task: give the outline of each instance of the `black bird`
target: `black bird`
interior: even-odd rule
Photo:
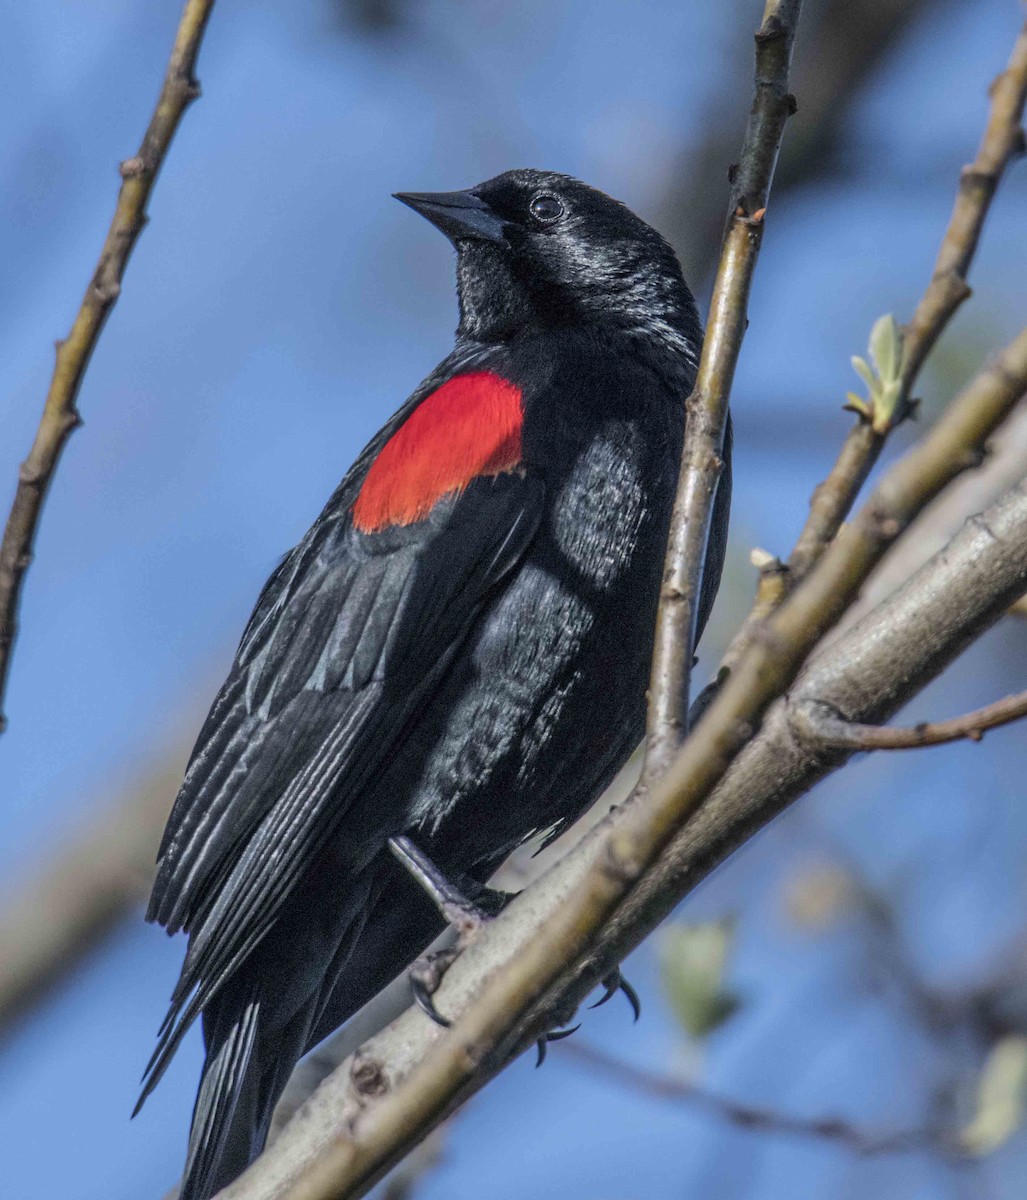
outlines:
[[[702,334],[696,306],[669,244],[622,204],[565,175],[516,169],[463,192],[397,196],[443,231],[456,246],[460,318],[454,348],[362,452],[309,531],[270,577],[249,620],[229,675],[204,723],[163,839],[148,918],[189,936],[188,950],[139,1104],[157,1083],[190,1023],[201,1013],[207,1055],[194,1113],[181,1200],[204,1200],[229,1183],[262,1149],[275,1104],[297,1060],[413,961],[442,929],[440,913],[389,850],[389,839],[404,838],[450,879],[481,888],[512,849],[534,835],[554,836],[596,799],[641,739],[658,589],[685,428],[684,401],[693,383]],[[725,471],[718,492],[698,618],[704,626],[719,582],[727,535],[730,477]]]

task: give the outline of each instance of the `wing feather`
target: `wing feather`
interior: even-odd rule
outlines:
[[[283,902],[326,841],[389,758],[497,584],[522,559],[541,519],[544,489],[532,475],[506,474],[476,480],[459,496],[444,500],[421,524],[364,535],[330,515],[324,516],[272,576],[247,627],[232,671],[202,731],[166,834],[149,915],[173,929],[189,929],[190,945],[155,1054],[148,1067],[144,1095],[156,1084],[189,1025],[270,929]]]

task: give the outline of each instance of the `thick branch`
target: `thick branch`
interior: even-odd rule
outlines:
[[[747,304],[764,225],[764,217],[784,127],[796,104],[788,91],[788,74],[801,0],[767,0],[762,26],[756,33],[755,92],[739,165],[732,182],[728,220],[712,298],[709,325],[692,394],[686,400],[686,441],[666,556],[651,675],[644,786],[648,786],[668,768],[684,737],[689,703],[689,687],[700,592],[714,496],[723,467],[721,456],[731,386],[747,322]]]
[[[826,705],[814,702],[793,708],[793,720],[797,733],[805,740],[827,747],[858,751],[919,748],[963,740],[981,741],[986,731],[1027,717],[1027,692],[1021,692],[955,718],[937,722],[925,722],[909,727],[889,727],[850,722]]]
[[[224,1200],[290,1200],[359,1196],[382,1170],[418,1140],[421,1132],[502,1067],[501,1056],[484,1052],[476,1028],[463,1020],[445,1036],[416,1010],[409,1010],[327,1079],[261,1159],[223,1193]],[[891,597],[814,659],[791,691],[797,701],[821,699],[854,720],[883,721],[909,700],[1003,614],[1010,601],[1027,590],[1027,482],[965,529]],[[741,843],[846,758],[842,752],[814,753],[794,736],[785,701],[779,700],[718,787],[641,879],[594,944],[560,978],[553,990],[571,1005],[655,927],[680,900]],[[526,956],[581,891],[629,809],[612,814],[536,884],[526,890],[460,958],[444,979],[439,1001],[446,1011],[477,1014],[496,997],[485,981],[506,979],[508,966]],[[545,998],[516,1015],[508,1040],[523,1048],[552,1012],[552,1000]],[[437,1104],[436,1117],[425,1108]]]
[[[214,0],[186,0],[157,106],[137,154],[120,165],[122,182],[114,214],[96,268],[67,338],[57,343],[55,367],[40,423],[30,453],[20,468],[15,497],[0,546],[0,733],[4,729],[3,699],[17,627],[18,604],[46,494],[68,437],[81,421],[75,402],[88,364],[106,320],[119,295],[123,275],[132,250],[146,222],[146,207],[155,181],[184,112],[200,91],[193,74],[199,49]]]

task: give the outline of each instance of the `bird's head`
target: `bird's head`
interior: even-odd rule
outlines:
[[[457,248],[462,336],[491,343],[538,329],[586,327],[668,339],[697,356],[701,335],[695,304],[672,249],[659,233],[619,202],[567,175],[522,168],[504,173],[469,190],[446,193],[399,193],[396,197],[434,223]]]

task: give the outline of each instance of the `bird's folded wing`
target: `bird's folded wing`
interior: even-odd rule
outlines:
[[[545,488],[533,475],[517,472],[475,479],[460,496],[446,498],[423,522],[370,535],[355,534],[344,514],[326,513],[271,577],[246,630],[231,672],[203,728],[166,831],[148,917],[193,936],[156,1053],[148,1069],[147,1093],[155,1084],[188,1025],[268,931],[282,903],[352,803],[387,762],[497,583],[521,560],[539,525]]]

